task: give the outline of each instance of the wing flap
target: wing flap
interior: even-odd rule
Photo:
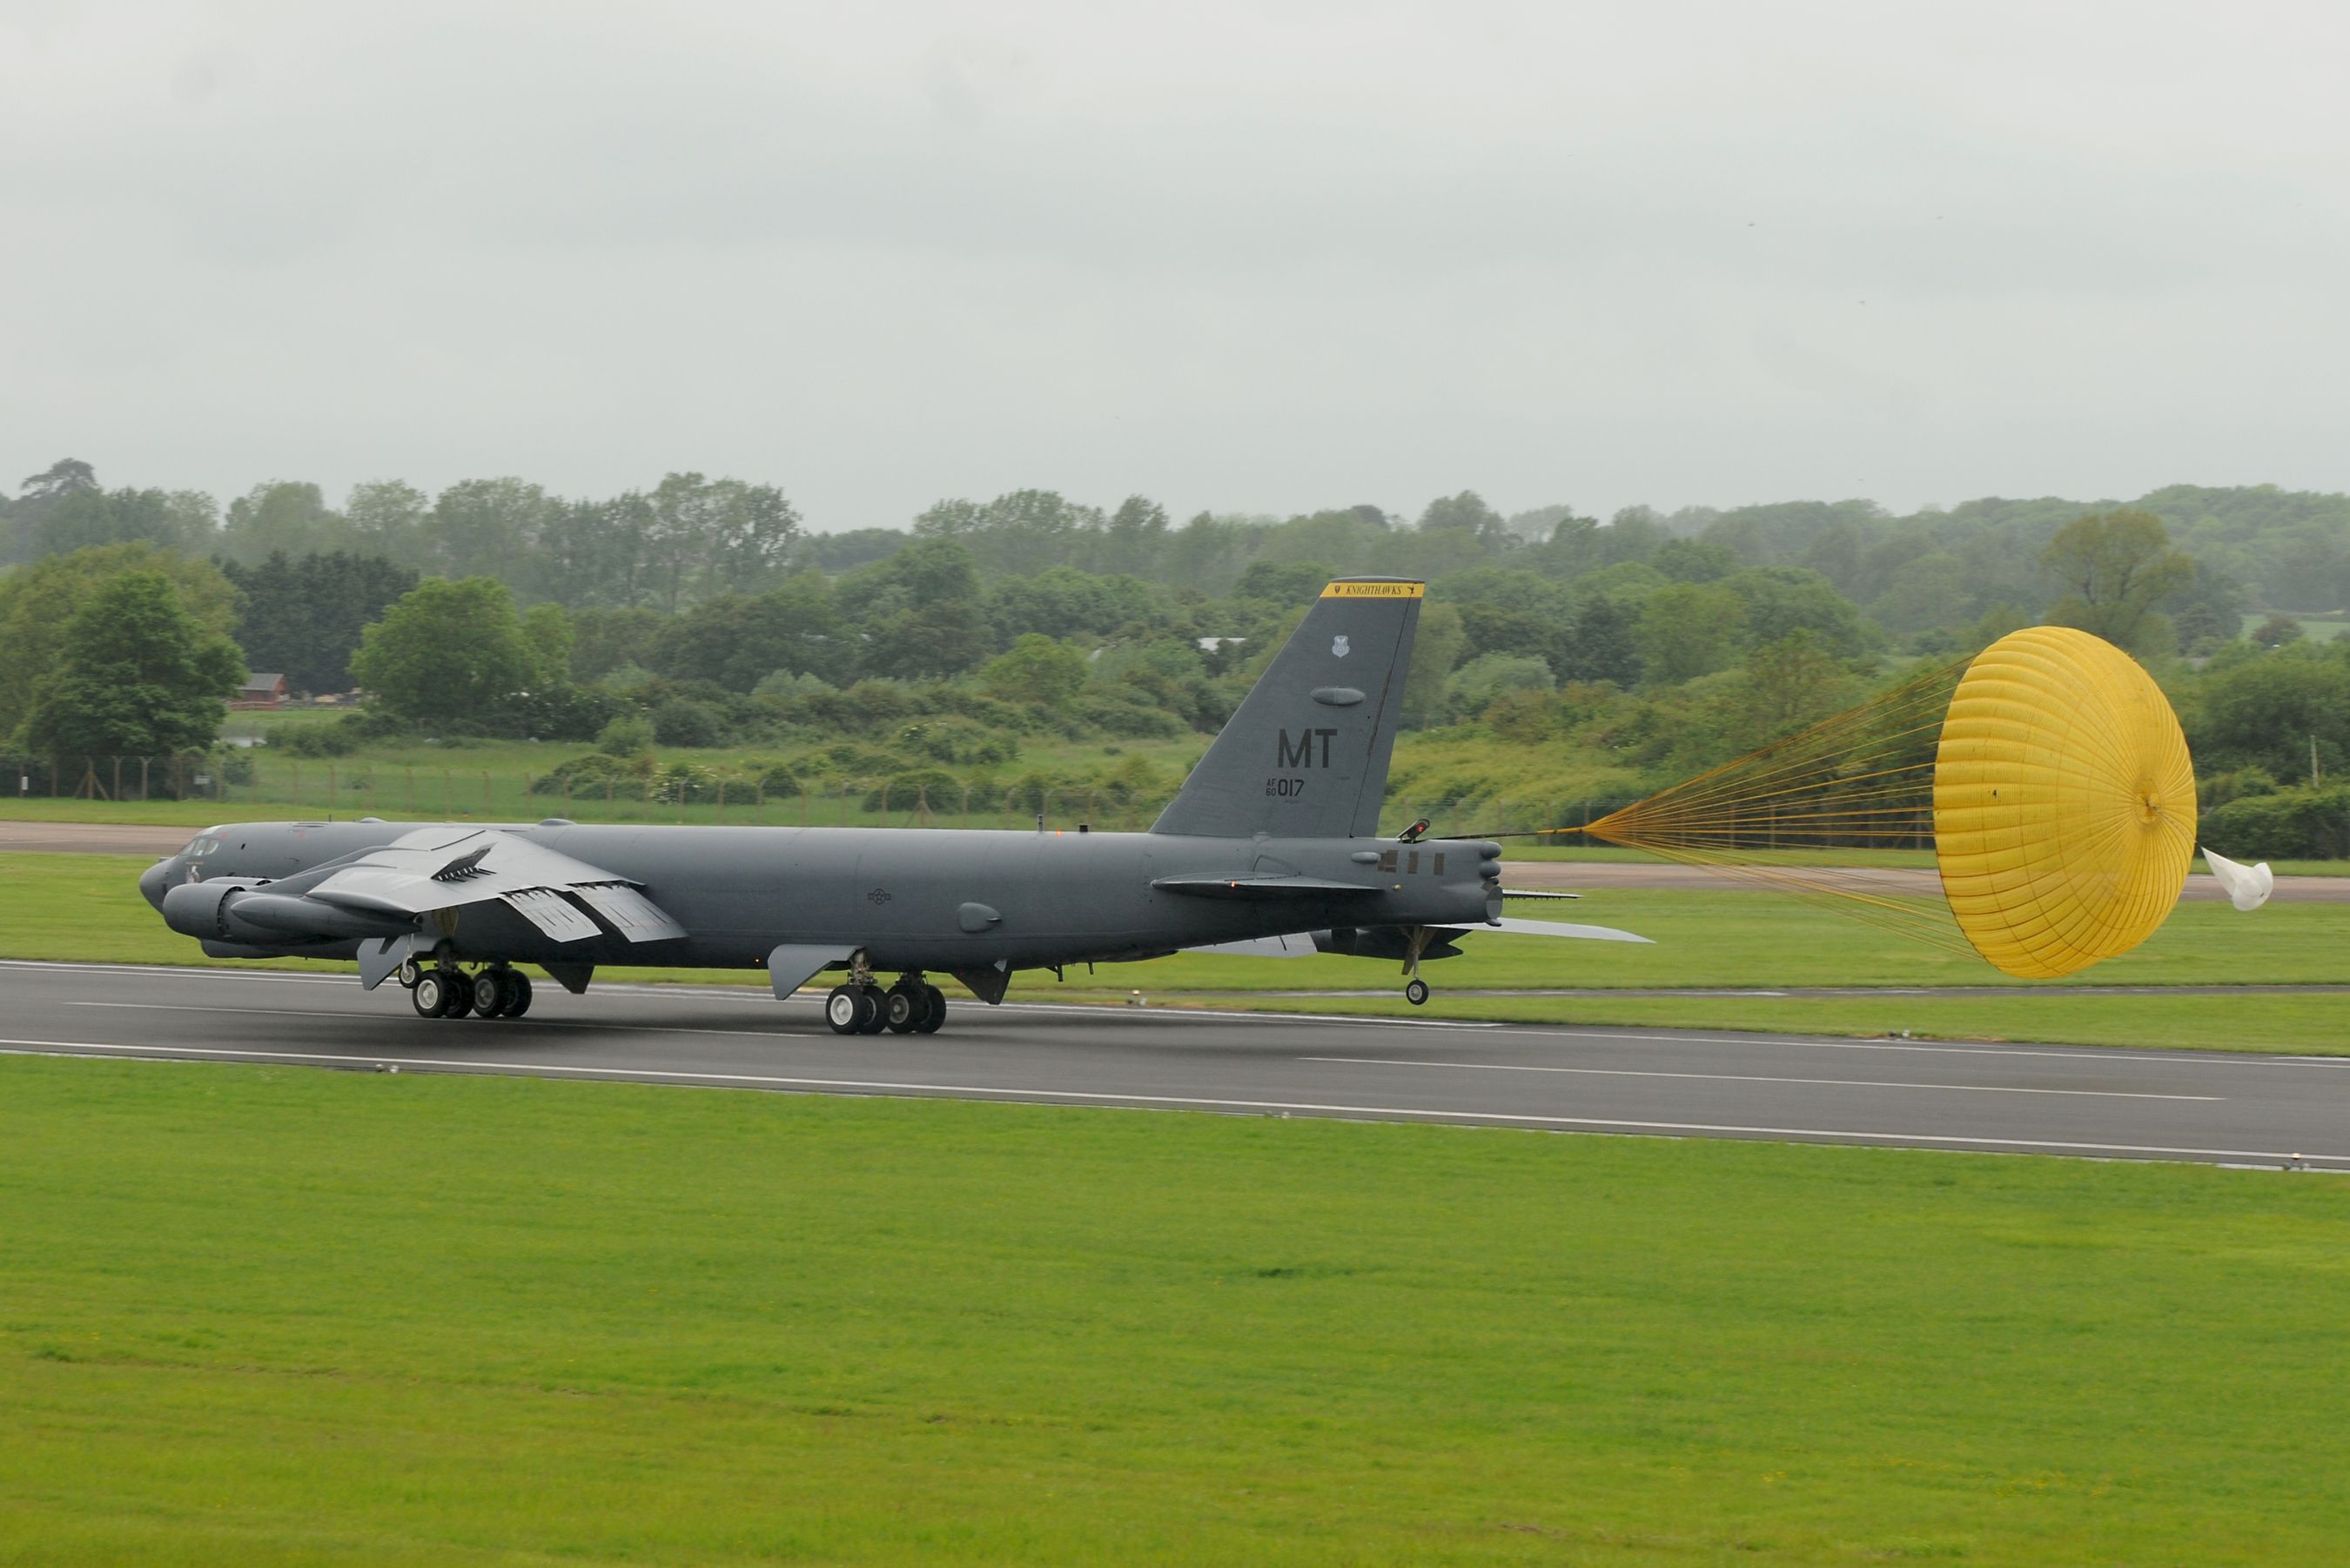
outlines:
[[[597,924],[554,890],[532,889],[503,894],[503,901],[529,920],[551,940],[567,943],[600,935]]]
[[[590,907],[625,938],[633,942],[675,940],[688,935],[684,929],[632,886],[614,880],[575,885],[568,890]]]

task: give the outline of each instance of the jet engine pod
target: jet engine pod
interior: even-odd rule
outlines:
[[[262,891],[230,880],[185,883],[166,891],[161,910],[171,929],[204,940],[279,949],[289,946],[405,934],[414,929],[414,921],[407,917],[356,912],[311,899]]]
[[[233,896],[248,890],[244,886],[227,880],[184,882],[165,890],[159,908],[168,927],[177,933],[200,939],[218,940],[232,935],[224,915],[224,905]]]
[[[346,939],[408,935],[417,928],[412,916],[348,909],[307,898],[261,891],[245,892],[224,904],[222,910],[230,921],[242,926],[261,928],[283,940],[289,937],[299,940]]]

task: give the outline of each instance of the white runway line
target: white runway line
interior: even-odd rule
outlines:
[[[1745,1083],[2097,1097],[2221,1103],[2227,1097],[2215,1096],[1962,1084],[1840,1079],[1636,1069],[1433,1061],[1336,1056],[1301,1056],[1297,1061],[1366,1065]]]
[[[881,1096],[938,1096],[1046,1105],[1069,1102],[1260,1113],[1295,1113],[1449,1124],[1479,1123],[1669,1135],[1726,1135],[1983,1150],[2046,1150],[2078,1154],[2253,1160],[2282,1165],[2288,1159],[2350,1166],[2350,1154],[2210,1148],[1898,1132],[1543,1116],[1526,1114],[941,1084],[579,1066],[459,1059],[399,1058],[193,1047],[130,1046],[99,1043],[0,1038],[0,1054],[105,1053],[150,1061],[273,1061],[360,1067],[378,1064],[484,1073],[838,1091]]]

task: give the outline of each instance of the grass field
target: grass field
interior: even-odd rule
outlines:
[[[2283,902],[2247,917],[2220,903],[2188,903],[2140,950],[2057,985],[2007,982],[1978,960],[1903,940],[1794,898],[1764,892],[1600,891],[1572,906],[1534,905],[1526,913],[1616,925],[1653,938],[1655,946],[1586,943],[1472,932],[1461,955],[1427,967],[1437,998],[1417,1014],[1401,999],[1396,964],[1329,956],[1281,960],[1201,954],[1071,972],[1066,984],[1032,972],[1015,983],[1018,997],[1111,1002],[1139,989],[1151,1000],[1295,1010],[1863,1034],[1892,1033],[2086,1044],[2350,1054],[2343,998],[2323,995],[2096,997],[2066,994],[2069,985],[2350,984],[2350,906]],[[170,964],[205,963],[195,942],[169,931],[136,892],[131,857],[0,854],[0,957]],[[1459,992],[1562,988],[1776,988],[1793,986],[1926,988],[1929,994],[1858,999],[1775,997],[1477,997]],[[614,970],[605,978],[754,984],[757,977],[735,971]],[[2007,984],[2014,995],[1987,998],[1933,996],[1932,988]],[[349,965],[275,960],[270,966],[348,972]],[[1280,992],[1381,991],[1374,997],[1281,996]]]
[[[2337,1563],[2350,1527],[2348,1185],[2310,1176],[1877,1151],[227,1067],[0,1060],[0,1562],[139,1563],[894,1562]]]

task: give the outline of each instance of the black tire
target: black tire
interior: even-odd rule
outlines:
[[[442,1016],[452,1018],[464,1017],[473,1009],[473,980],[460,971],[442,971],[447,994]]]
[[[413,991],[423,971],[411,954],[402,961],[394,972],[395,981],[405,989]]]
[[[879,986],[868,985],[859,988],[859,1022],[858,1033],[874,1034],[883,1032],[886,1027],[886,1019],[884,1012],[884,993]]]
[[[1405,998],[1414,1006],[1425,1005],[1430,994],[1429,987],[1425,981],[1415,978],[1409,981],[1405,989]]]
[[[861,990],[854,986],[844,985],[834,988],[827,996],[825,1006],[826,1021],[834,1033],[846,1035],[858,1033],[861,1027],[863,1010],[860,1004]]]
[[[935,986],[924,985],[923,990],[926,1005],[921,1018],[915,1027],[917,1032],[926,1034],[936,1033],[945,1021],[946,1002],[943,993]]]
[[[504,1011],[509,1000],[507,976],[495,969],[484,970],[473,978],[471,1009],[474,1015],[485,1019],[500,1016]]]
[[[507,975],[508,1000],[503,1011],[503,1016],[511,1019],[519,1019],[528,1012],[532,1003],[534,988],[528,977],[517,971]]]
[[[443,1016],[448,998],[443,978],[438,971],[425,971],[421,973],[410,991],[411,1004],[419,1016],[432,1018]]]
[[[883,1024],[890,1033],[902,1034],[914,1032],[918,1027],[923,1009],[919,992],[909,988],[892,988],[885,994],[882,1005]]]

